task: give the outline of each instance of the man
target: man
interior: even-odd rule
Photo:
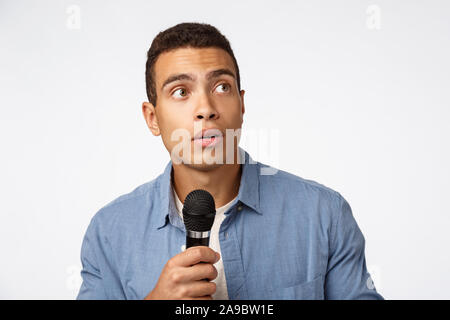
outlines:
[[[152,134],[161,138],[171,158],[163,174],[101,208],[92,219],[84,237],[81,254],[83,282],[77,299],[382,299],[375,289],[366,268],[364,250],[365,240],[352,214],[350,206],[339,193],[319,184],[264,165],[251,159],[250,155],[238,146],[244,111],[244,90],[241,90],[239,68],[228,40],[215,28],[206,24],[182,23],[160,33],[153,41],[148,53],[146,68],[147,93],[149,101],[142,104],[143,115]],[[196,189],[206,189],[214,198],[217,212],[212,230],[210,247],[203,246],[184,249],[186,234],[182,218],[183,202],[188,193]]]

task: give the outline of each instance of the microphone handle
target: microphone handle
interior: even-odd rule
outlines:
[[[201,238],[194,238],[187,236],[186,237],[186,249],[196,246],[209,246],[209,237]]]

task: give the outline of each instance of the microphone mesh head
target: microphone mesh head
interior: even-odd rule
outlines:
[[[202,189],[198,189],[191,192],[186,196],[182,212],[183,212],[183,218],[186,230],[203,232],[211,230],[214,220],[216,212],[214,199],[210,193]]]

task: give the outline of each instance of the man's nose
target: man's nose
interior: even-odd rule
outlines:
[[[217,113],[212,111],[213,112],[205,112],[197,113],[196,118],[197,119],[208,119],[206,120],[216,119],[217,117]]]
[[[203,119],[208,120],[218,119],[219,118],[219,114],[217,110],[216,110],[211,102],[208,98],[209,97],[204,97],[200,99],[199,99],[197,108],[194,115],[195,120]]]

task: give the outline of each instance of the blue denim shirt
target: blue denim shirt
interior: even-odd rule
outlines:
[[[240,148],[241,156],[245,156],[238,195],[229,209],[219,231],[219,238],[229,298],[234,299],[383,299],[374,287],[366,267],[364,250],[365,240],[353,216],[349,204],[339,193],[317,183],[254,161],[247,152]],[[82,269],[81,274],[83,280],[77,299],[143,299],[154,287],[166,262],[181,251],[186,239],[184,225],[177,212],[171,189],[172,162],[170,161],[162,174],[155,179],[116,199],[99,210],[91,220],[82,243],[81,254]]]

